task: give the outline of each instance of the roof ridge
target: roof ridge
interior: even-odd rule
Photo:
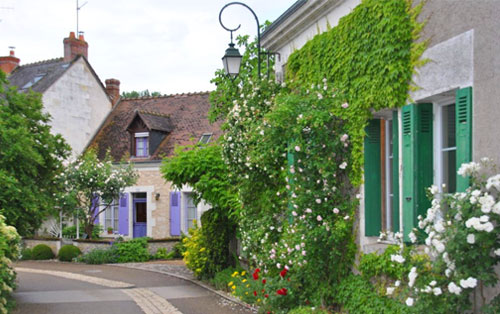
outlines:
[[[137,110],[138,113],[153,115],[163,117],[168,117],[166,118],[170,117],[170,115],[164,114],[157,112],[146,110]]]
[[[177,94],[166,94],[158,96],[149,96],[133,97],[127,98],[129,97],[122,97],[123,100],[139,100],[156,99],[172,97],[185,96],[190,96],[208,94],[212,91],[200,91],[198,92],[176,93]]]
[[[25,64],[20,66],[20,67],[24,67],[38,65],[44,64],[53,63],[61,61],[63,61],[63,59],[61,56],[60,58],[56,58],[44,60],[34,62]]]

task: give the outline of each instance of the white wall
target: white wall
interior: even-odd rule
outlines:
[[[108,113],[111,109],[111,103],[102,87],[96,79],[87,65],[83,58],[79,58],[43,95],[44,110],[52,116],[51,124],[53,133],[60,133],[72,148],[74,157],[81,153]]]

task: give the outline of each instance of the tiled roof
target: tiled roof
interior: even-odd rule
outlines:
[[[164,96],[123,99],[118,102],[108,116],[100,129],[88,146],[96,149],[100,158],[104,157],[106,151],[110,150],[112,158],[117,161],[127,156],[131,150],[131,138],[127,129],[134,118],[139,115],[150,129],[155,129],[168,133],[150,158],[140,160],[159,160],[164,156],[171,156],[176,145],[185,145],[197,143],[204,133],[214,133],[213,141],[222,134],[219,122],[210,125],[208,119],[208,113],[210,106],[207,92],[180,94]]]
[[[10,74],[9,79],[11,85],[16,86],[21,90],[26,90],[30,88],[34,91],[42,93],[52,85],[66,70],[70,66],[71,62],[64,62],[62,57],[57,59],[53,59],[19,66]]]

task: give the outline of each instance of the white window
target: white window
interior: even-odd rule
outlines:
[[[197,208],[192,197],[192,193],[186,193],[186,210],[186,215],[187,227],[188,229],[193,227],[194,226],[194,222],[192,222],[196,219],[197,209]]]
[[[457,176],[456,169],[456,124],[455,105],[454,100],[450,100],[434,104],[435,113],[434,122],[434,128],[435,132],[434,137],[435,142],[434,149],[434,160],[435,177],[434,182],[439,188],[442,191],[451,193],[456,192],[456,180]]]
[[[113,229],[113,233],[117,233],[118,231],[118,227],[119,207],[119,202],[115,201],[113,201],[113,202],[105,211],[105,233],[107,232],[108,228],[112,228]]]
[[[138,157],[148,157],[149,155],[149,133],[147,132],[142,132],[138,133],[135,133],[135,156]]]

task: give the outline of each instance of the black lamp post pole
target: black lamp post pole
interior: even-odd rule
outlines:
[[[219,14],[219,21],[222,27],[226,30],[230,32],[231,32],[231,38],[232,36],[232,32],[237,30],[240,28],[241,24],[236,27],[237,28],[232,29],[225,27],[221,19],[222,13],[226,7],[233,5],[239,5],[243,6],[249,10],[253,15],[255,18],[257,25],[257,47],[258,69],[258,74],[259,80],[261,77],[261,56],[260,35],[260,24],[257,16],[253,10],[247,5],[241,2],[231,2],[227,4],[221,9],[221,10]]]

